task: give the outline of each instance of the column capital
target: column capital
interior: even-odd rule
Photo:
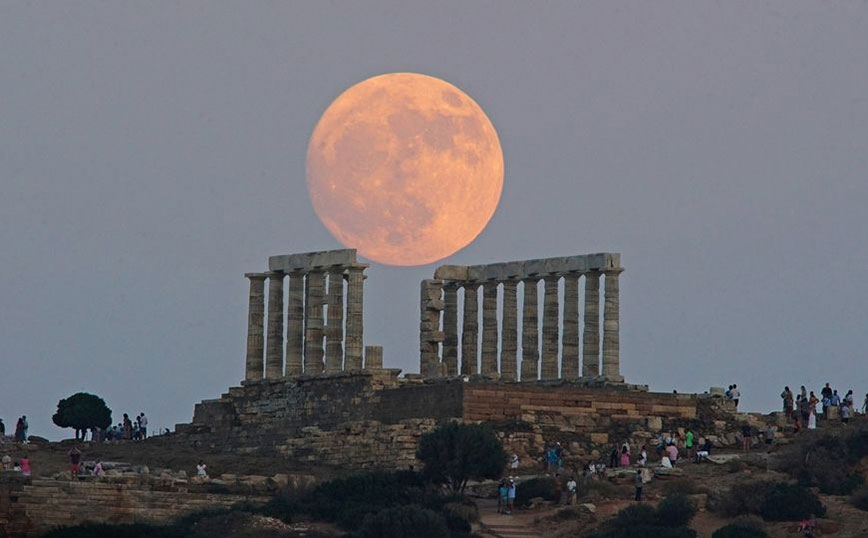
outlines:
[[[258,273],[252,272],[254,273],[245,273],[244,276],[252,280],[263,280],[268,277],[269,273]]]
[[[623,272],[624,272],[624,268],[620,267],[616,267],[618,268],[607,268],[602,270],[603,275],[617,275]]]
[[[287,274],[282,271],[279,270],[275,271],[270,271],[263,274],[270,279],[281,278],[281,279],[285,277],[286,275]]]

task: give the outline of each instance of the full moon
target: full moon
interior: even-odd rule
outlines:
[[[478,104],[454,85],[433,77],[412,73],[391,73],[367,79],[347,89],[330,104],[315,127],[309,143],[307,155],[307,184],[315,212],[329,231],[345,246],[357,249],[364,257],[389,265],[423,265],[447,257],[472,242],[483,230],[497,207],[503,185],[504,163],[498,136],[491,122]]]

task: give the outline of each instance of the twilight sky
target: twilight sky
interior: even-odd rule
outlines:
[[[22,413],[30,418],[32,434],[56,438],[64,434],[49,421],[58,400],[80,389],[101,394],[116,414],[146,412],[154,428],[189,421],[196,401],[216,397],[243,378],[248,271],[265,270],[267,255],[341,247],[316,218],[306,191],[304,161],[308,138],[319,116],[339,92],[362,79],[385,72],[414,71],[440,77],[463,89],[482,106],[498,130],[506,164],[501,206],[475,243],[440,263],[477,263],[605,251],[621,252],[622,372],[630,382],[647,383],[655,390],[697,391],[737,382],[749,410],[777,410],[782,385],[819,387],[825,380],[863,396],[868,390],[868,281],[862,273],[868,264],[868,5],[864,1],[600,2],[3,2],[0,7],[0,413],[9,428]],[[386,365],[418,371],[418,285],[435,267],[388,267],[374,264],[367,272],[365,316],[367,344],[384,344]]]

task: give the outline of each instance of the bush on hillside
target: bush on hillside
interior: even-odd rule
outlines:
[[[522,482],[516,485],[516,494],[515,505],[523,507],[529,505],[531,500],[538,497],[548,501],[556,502],[559,501],[560,493],[556,480],[551,477],[538,477]]]
[[[868,487],[860,489],[853,494],[850,500],[851,504],[855,507],[861,510],[868,511]]]
[[[769,535],[762,529],[750,528],[746,528],[736,524],[731,524],[716,530],[712,535],[712,538],[769,538]]]
[[[357,534],[358,538],[403,538],[411,536],[419,538],[441,538],[451,535],[443,517],[431,510],[423,508],[417,505],[405,505],[386,509],[365,517]]]
[[[860,460],[868,455],[868,430],[853,428],[841,432],[828,432],[820,434],[783,457],[780,462],[780,469],[791,474],[803,485],[809,487],[818,486],[822,493],[837,495],[850,494],[862,485],[863,480],[854,470]]]
[[[760,513],[766,521],[798,521],[814,515],[821,518],[827,511],[813,492],[801,485],[780,483],[775,485],[769,490],[760,506]]]
[[[613,518],[604,524],[602,528],[591,534],[588,538],[696,538],[696,532],[686,526],[695,514],[696,509],[692,502],[684,496],[677,495],[666,499],[656,509],[646,504],[634,504],[623,509]]]
[[[697,510],[696,506],[686,495],[673,495],[666,498],[658,504],[656,512],[657,524],[661,526],[672,527],[677,527],[686,526],[696,514]]]
[[[708,503],[709,510],[726,517],[734,517],[749,514],[759,514],[759,509],[768,492],[776,482],[761,480],[742,480],[735,483],[732,488],[713,492],[709,494]]]
[[[453,421],[440,426],[432,432],[422,435],[417,452],[417,457],[424,465],[423,473],[426,479],[434,483],[447,485],[453,493],[462,493],[468,479],[491,479],[500,477],[507,460],[507,456],[497,435],[489,425],[481,424],[460,424]]]

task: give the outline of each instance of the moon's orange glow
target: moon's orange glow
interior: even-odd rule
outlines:
[[[440,79],[413,73],[393,73],[370,78],[347,89],[326,110],[313,131],[307,152],[307,183],[315,211],[328,230],[345,246],[358,249],[360,254],[381,263],[393,265],[418,265],[431,263],[450,255],[473,241],[484,228],[496,209],[503,186],[503,157],[496,130],[478,104],[456,87]]]

